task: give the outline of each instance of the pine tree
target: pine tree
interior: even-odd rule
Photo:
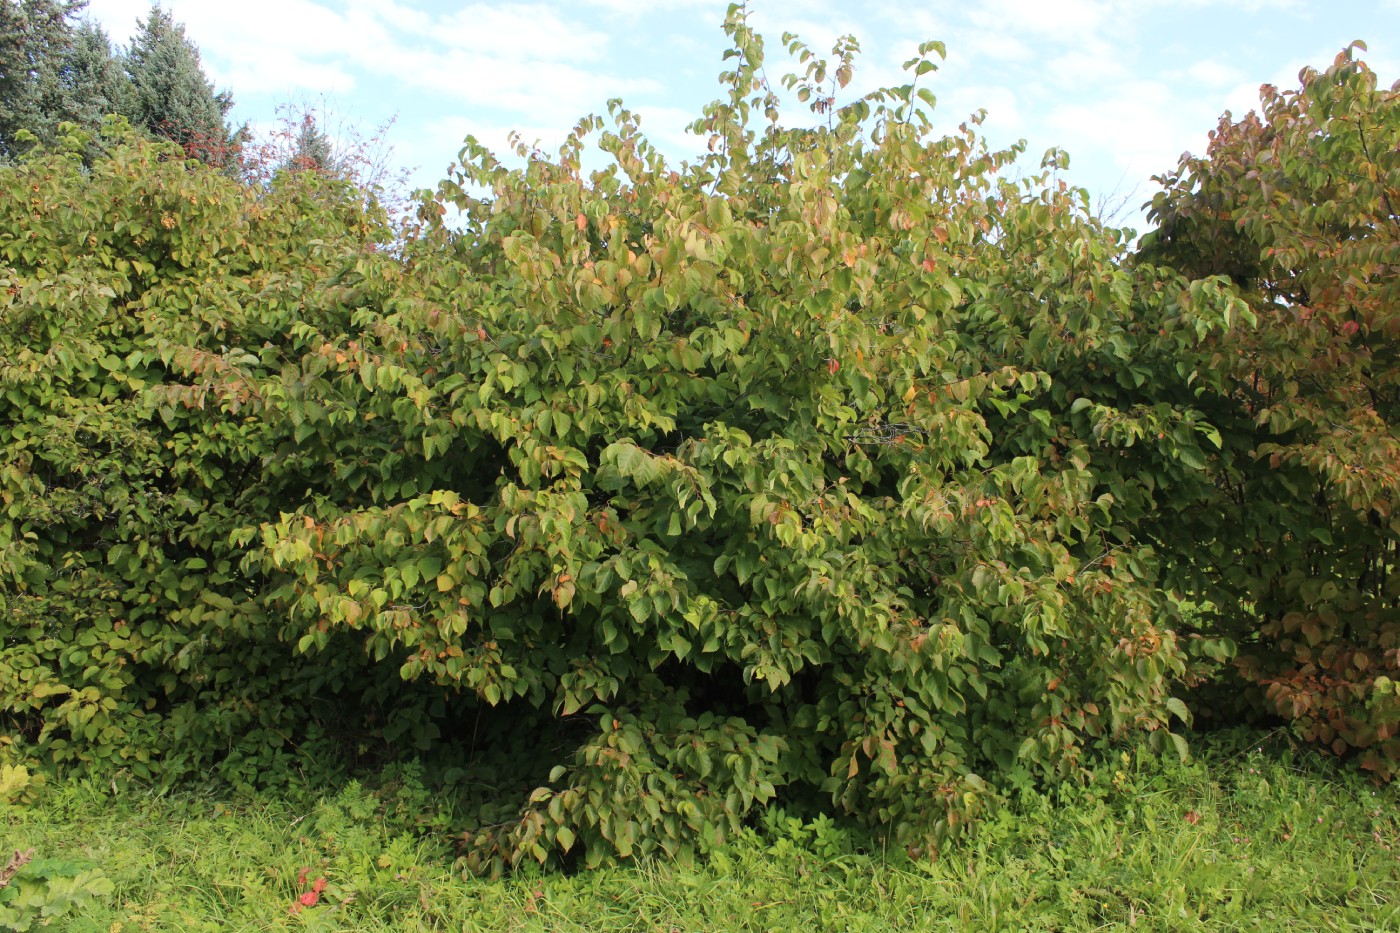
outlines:
[[[132,85],[132,98],[129,113],[134,124],[154,134],[178,142],[190,155],[209,163],[233,170],[237,166],[239,150],[246,134],[244,129],[230,126],[226,119],[234,101],[228,92],[216,92],[203,70],[198,49],[186,35],[183,24],[176,23],[170,14],[154,6],[124,55],[124,64]]]
[[[62,62],[60,73],[60,98],[49,105],[48,110],[56,120],[66,120],[87,128],[98,127],[106,114],[130,114],[133,101],[133,87],[113,49],[110,39],[101,27],[89,21],[78,24]]]
[[[307,113],[302,116],[294,142],[293,154],[285,167],[297,171],[313,171],[324,174],[337,174],[340,168],[336,159],[332,139],[321,129],[314,115]]]
[[[73,19],[85,8],[87,0],[0,0],[0,158],[9,158],[21,151],[17,138],[21,129],[33,133],[41,140],[51,140],[59,118],[53,111],[54,104],[65,99],[62,72],[74,35]]]

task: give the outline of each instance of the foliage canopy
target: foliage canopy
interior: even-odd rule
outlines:
[[[1260,439],[1237,366],[1266,347],[1279,307],[1180,250],[1184,218],[1131,262],[1126,234],[1097,223],[1084,193],[1058,182],[1059,152],[1014,181],[1020,149],[990,150],[973,119],[948,136],[935,132],[927,76],[942,46],[924,44],[903,86],[849,94],[857,44],[842,39],[827,61],[785,36],[800,71],[785,83],[812,111],[807,125],[787,126],[763,73],[763,42],[732,7],[726,92],[694,123],[709,151],[673,168],[619,102],[583,121],[553,156],[522,147],[512,168],[469,137],[459,167],[422,206],[419,235],[388,250],[387,230],[350,185],[313,173],[283,173],[266,189],[244,186],[110,125],[112,156],[90,167],[62,152],[3,169],[0,242],[0,724],[49,760],[167,780],[204,769],[247,783],[275,775],[296,754],[354,755],[380,743],[462,748],[456,779],[492,783],[461,843],[480,869],[583,853],[587,864],[640,853],[682,854],[735,830],[759,804],[809,800],[885,828],[914,851],[940,847],[1006,789],[1083,776],[1086,750],[1132,736],[1184,753],[1182,693],[1285,620],[1259,593],[1287,587],[1290,538],[1249,539],[1268,523],[1214,521],[1220,478],[1244,470],[1282,504],[1273,521],[1308,513],[1317,488],[1278,477],[1269,457],[1307,469],[1309,436]],[[1157,207],[1189,218],[1193,192],[1218,183],[1206,161]],[[1199,629],[1191,612],[1205,598],[1232,621]],[[1368,328],[1385,333],[1394,304],[1377,295]],[[1394,592],[1385,583],[1371,607],[1393,620]],[[1395,526],[1381,522],[1372,537],[1394,554]],[[461,211],[460,229],[438,220],[450,205]],[[584,169],[591,139],[606,166]],[[1378,270],[1361,290],[1394,288]],[[1351,479],[1313,470],[1324,488]]]

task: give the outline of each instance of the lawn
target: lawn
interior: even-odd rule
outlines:
[[[956,848],[920,862],[823,818],[804,821],[777,811],[695,865],[647,863],[573,874],[528,869],[496,881],[464,876],[448,835],[422,830],[441,818],[442,803],[407,769],[375,781],[238,800],[205,792],[159,796],[131,788],[50,782],[0,803],[6,849],[35,850],[34,859],[12,884],[39,865],[60,885],[83,870],[95,893],[52,921],[51,929],[116,933],[150,930],[484,931],[965,930],[1400,930],[1400,792],[1292,746],[1285,735],[1235,735],[1196,740],[1197,758],[1186,764],[1162,761],[1145,752],[1121,753],[1098,763],[1088,786],[1049,797],[1031,791],[1012,799]]]

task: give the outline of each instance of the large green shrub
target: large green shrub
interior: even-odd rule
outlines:
[[[1156,587],[1157,558],[1135,532],[1163,476],[1199,477],[1210,427],[1156,381],[1185,385],[1174,358],[1226,323],[1237,304],[1219,289],[1122,269],[1123,238],[1091,220],[1083,194],[1054,182],[1055,159],[1023,183],[1006,180],[1017,152],[988,151],[971,125],[944,139],[930,132],[931,95],[914,84],[845,99],[854,43],[839,45],[830,65],[793,46],[806,71],[791,82],[818,122],[787,129],[761,84],[761,44],[736,9],[727,24],[735,44],[727,94],[695,124],[710,154],[674,170],[659,157],[626,109],[583,121],[554,158],[522,148],[523,168],[509,169],[473,141],[439,195],[465,212],[462,232],[439,231],[409,248],[402,299],[362,320],[365,339],[329,343],[310,360],[337,406],[306,418],[298,437],[321,460],[361,451],[376,503],[351,509],[318,502],[264,527],[264,560],[315,658],[352,632],[375,657],[395,658],[404,677],[470,693],[517,723],[558,716],[557,739],[518,750],[540,764],[540,783],[522,812],[465,834],[478,864],[586,847],[588,857],[685,849],[696,834],[719,834],[774,795],[817,792],[844,811],[890,827],[909,845],[935,844],[980,809],[990,788],[1041,777],[1074,778],[1084,746],[1144,731],[1168,745],[1172,684],[1188,673],[1173,602]],[[585,143],[595,131],[607,168],[585,171]],[[931,44],[908,67],[915,79],[933,69]]]
[[[1361,748],[1363,766],[1392,775],[1400,761],[1400,704],[1392,685],[1400,667],[1400,511],[1400,251],[1400,88],[1378,89],[1375,75],[1347,48],[1326,71],[1304,70],[1298,90],[1265,89],[1262,113],[1221,120],[1205,156],[1185,158],[1151,206],[1160,227],[1145,245],[1139,260],[1168,264],[1191,276],[1226,275],[1257,314],[1260,326],[1213,339],[1204,363],[1224,379],[1201,403],[1228,440],[1209,470],[1214,481],[1196,507],[1188,507],[1170,558],[1178,582],[1214,609],[1213,625],[1242,643],[1239,671],[1273,711],[1296,723],[1304,736],[1339,753]]]
[[[113,125],[110,157],[84,168],[82,138],[73,138],[72,149],[3,169],[0,205],[0,566],[0,726],[48,762],[125,769],[137,779],[167,778],[216,767],[225,778],[246,783],[273,775],[317,720],[339,718],[325,705],[336,689],[349,689],[340,671],[300,664],[279,640],[282,621],[229,535],[303,503],[331,479],[322,464],[306,465],[284,450],[291,427],[267,416],[266,379],[301,356],[297,341],[322,328],[340,336],[353,325],[355,264],[390,261],[373,252],[379,228],[358,206],[359,196],[309,179],[291,179],[269,192],[255,192],[186,160],[174,148],[139,142]]]
[[[1170,508],[1204,495],[1206,450],[1223,443],[1198,401],[1225,378],[1202,362],[1246,308],[1225,284],[1125,262],[1126,238],[1092,220],[1084,193],[1058,183],[1059,153],[1017,182],[1019,150],[990,151],[973,120],[948,137],[931,131],[932,95],[918,84],[942,48],[925,45],[905,86],[850,95],[855,43],[845,39],[826,63],[792,40],[800,68],[789,89],[812,107],[812,126],[786,127],[762,79],[762,43],[733,8],[727,93],[694,124],[709,152],[690,165],[667,166],[620,103],[583,121],[555,157],[522,148],[512,169],[469,140],[460,170],[424,205],[422,234],[391,249],[354,192],[304,173],[252,191],[157,146],[127,142],[89,170],[62,153],[3,170],[0,209],[0,505],[0,723],[49,760],[168,778],[210,767],[235,780],[267,779],[296,750],[401,742],[456,746],[478,810],[462,841],[478,868],[585,851],[588,863],[635,853],[679,853],[729,831],[774,797],[815,800],[882,827],[913,849],[941,845],[1003,788],[1080,777],[1088,747],[1144,733],[1160,749],[1182,748],[1169,723],[1188,714],[1172,691],[1232,649],[1184,630],[1155,543],[1176,541]],[[433,222],[450,204],[463,212],[458,230]]]

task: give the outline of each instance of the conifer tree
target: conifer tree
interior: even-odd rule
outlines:
[[[236,166],[239,150],[246,134],[244,128],[233,128],[226,120],[234,102],[228,91],[216,92],[203,70],[198,47],[186,36],[183,24],[176,23],[170,14],[154,5],[124,56],[124,65],[132,86],[131,116],[133,124],[154,134],[177,142],[191,155],[211,164],[231,169]]]
[[[333,141],[321,128],[316,118],[311,113],[306,113],[302,117],[294,142],[294,151],[286,167],[295,170],[307,170],[325,174],[338,174],[340,166],[335,154]]]
[[[130,114],[133,103],[133,88],[106,32],[97,24],[87,21],[79,24],[73,34],[61,65],[60,76],[61,96],[50,109],[56,120],[66,120],[84,127],[97,127],[106,114]]]
[[[86,7],[86,0],[0,0],[0,158],[12,157],[22,150],[16,138],[21,130],[27,130],[43,140],[51,137],[57,122],[51,109],[53,103],[63,98],[62,75],[65,58],[73,39],[73,19]]]

